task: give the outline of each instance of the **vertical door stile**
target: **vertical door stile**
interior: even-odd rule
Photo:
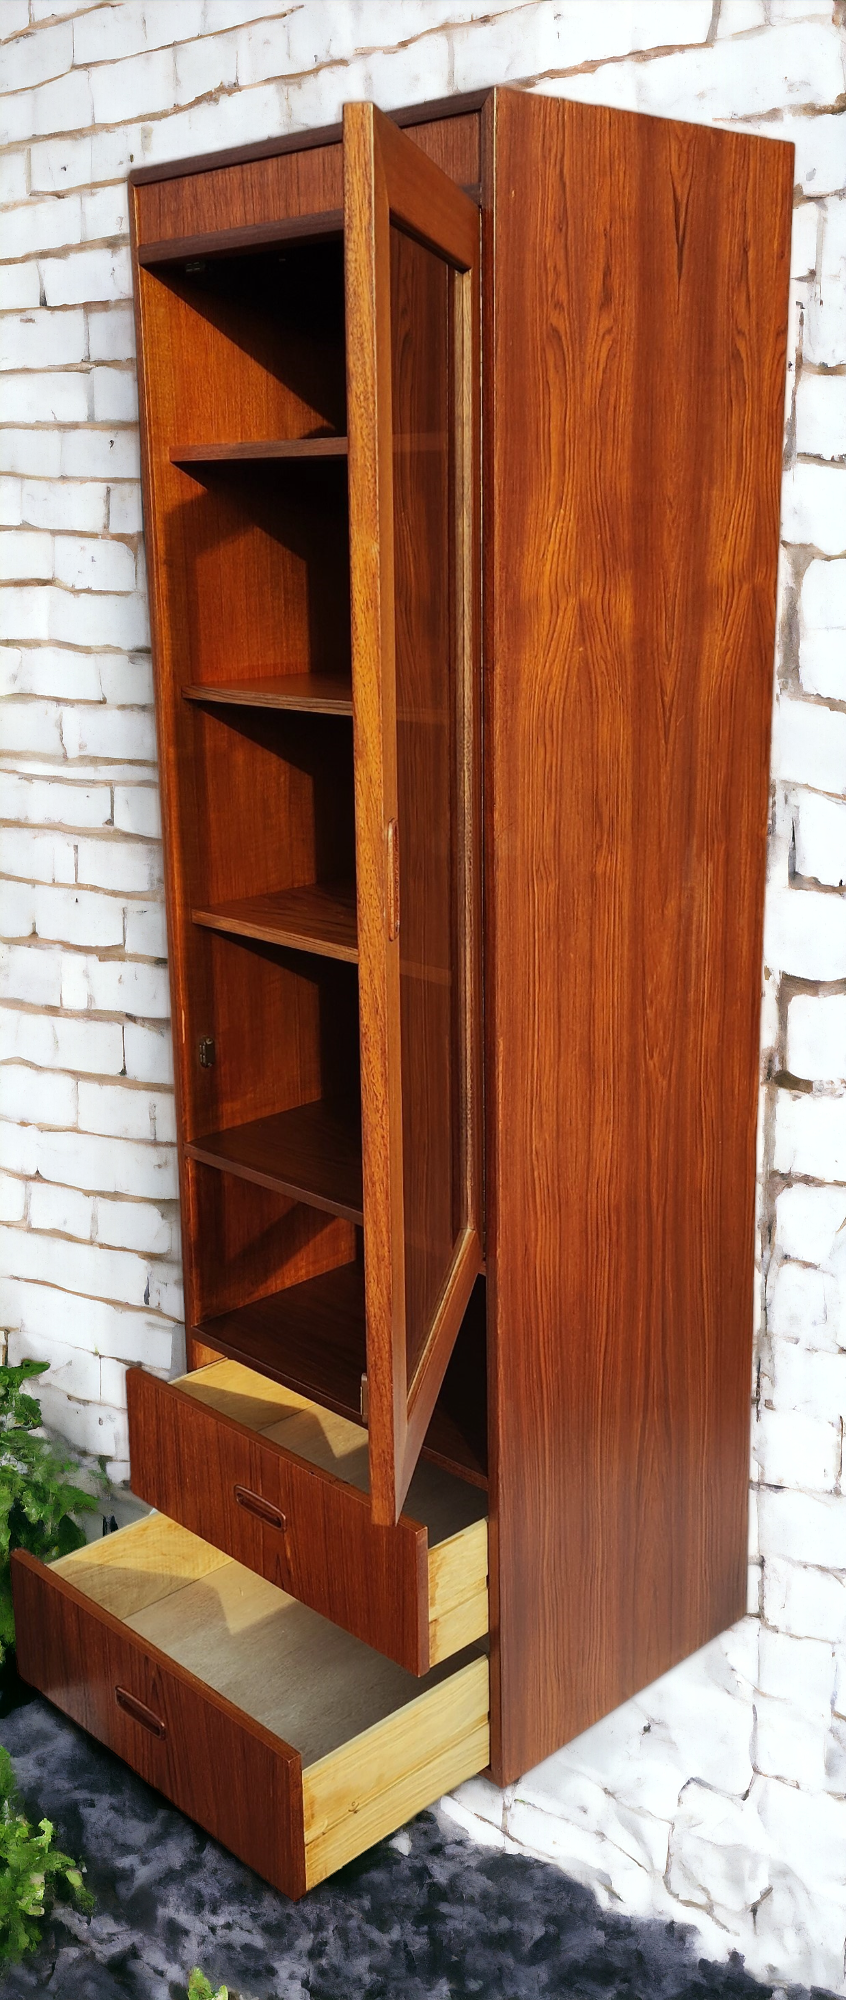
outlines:
[[[350,527],[364,1194],[364,1244],[371,1491],[374,1520],[397,1519],[481,1261],[478,925],[479,865],[475,802],[478,766],[477,557],[477,442],[479,213],[469,198],[372,104],[345,106],[344,143]]]

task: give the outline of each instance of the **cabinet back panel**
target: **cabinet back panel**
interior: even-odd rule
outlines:
[[[496,155],[487,332],[487,919],[489,1277],[492,1319],[495,1694],[503,1728],[495,1775],[510,1781],[732,1622],[745,1610],[759,1014],[793,149],[770,140],[507,91],[495,93]]]
[[[296,951],[285,951],[253,940],[232,939],[193,925],[187,969],[183,1052],[185,1092],[183,1137],[190,1141],[321,1098],[347,1095],[358,1090],[358,1026],[357,989],[354,968]],[[204,1036],[214,1040],[214,1062],[206,1068],[198,1059],[198,1044]]]
[[[355,1254],[355,1230],[351,1224],[240,1178],[186,1158],[183,1171],[189,1186],[185,1195],[195,1223],[195,1268],[194,1313],[197,1320],[232,1311],[351,1261]]]
[[[190,908],[316,882],[351,881],[354,876],[354,835],[351,730],[343,720],[229,706],[211,707],[185,702],[179,718],[186,777],[181,800],[186,891]]]

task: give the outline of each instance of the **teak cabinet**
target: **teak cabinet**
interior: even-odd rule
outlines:
[[[123,1533],[46,1568],[20,1555],[15,1578],[21,1672],[268,1878],[295,1896],[471,1772],[508,1782],[731,1622],[745,1607],[758,1030],[792,157],[782,143],[498,89],[386,117],[365,103],[346,107],[343,126],[131,175],[146,521],[166,847],[190,1372],[173,1384],[136,1369],[128,1377],[133,1486],[158,1511]]]

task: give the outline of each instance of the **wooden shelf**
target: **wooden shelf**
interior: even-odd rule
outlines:
[[[347,458],[349,441],[345,435],[314,438],[248,441],[212,444],[178,445],[172,448],[169,455],[171,463],[186,471],[195,466],[240,463],[309,461]]]
[[[240,899],[209,908],[192,910],[192,920],[201,926],[235,936],[258,939],[285,947],[306,951],[354,964],[358,961],[355,889],[353,884],[324,885],[312,884],[271,894]]]
[[[352,693],[350,676],[303,673],[225,684],[204,685],[192,684],[183,688],[183,697],[190,701],[340,715],[352,715]]]
[[[287,242],[303,244],[333,237],[341,237],[343,233],[343,209],[337,209],[280,220],[152,241],[138,246],[137,261],[144,269],[190,262],[214,261],[226,257],[258,254]]]
[[[320,1100],[198,1139],[186,1145],[188,1157],[362,1225],[363,1221],[360,1128],[351,1104]]]
[[[240,1362],[356,1422],[361,1423],[361,1380],[367,1366],[363,1268],[354,1262],[193,1327],[193,1337],[220,1354]],[[483,1445],[464,1436],[461,1425],[449,1409],[435,1409],[422,1454],[481,1489],[488,1487]]]

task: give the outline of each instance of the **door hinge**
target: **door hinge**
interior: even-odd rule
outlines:
[[[216,1057],[215,1042],[212,1037],[203,1037],[199,1039],[198,1052],[200,1066],[208,1068],[214,1066]]]

